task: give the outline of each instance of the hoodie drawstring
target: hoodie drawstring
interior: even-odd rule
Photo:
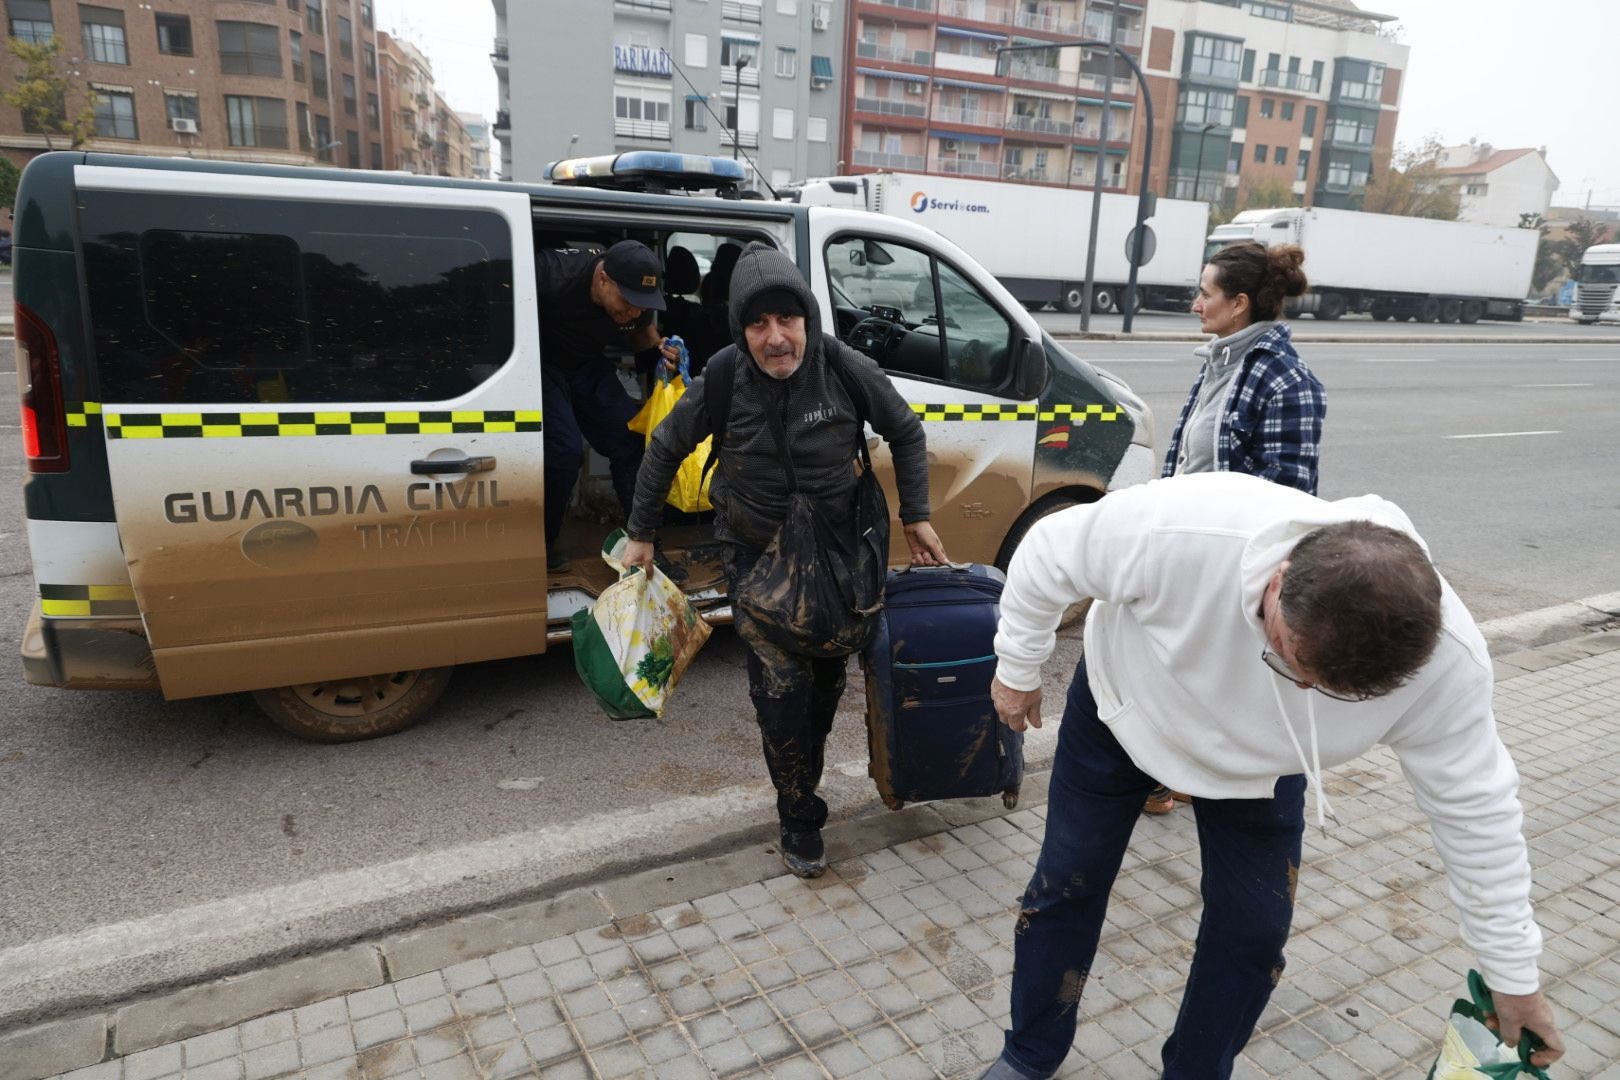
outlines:
[[[1278,680],[1273,678],[1270,682],[1282,722],[1314,796],[1318,827],[1325,830],[1326,820],[1330,817],[1337,826],[1338,820],[1325,794],[1320,763],[1317,727],[1314,712],[1314,704],[1308,692],[1306,697],[1307,715],[1311,752],[1308,760],[1294,730],[1281,693]]]

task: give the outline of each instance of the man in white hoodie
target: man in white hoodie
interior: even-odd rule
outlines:
[[[1564,1046],[1539,986],[1540,933],[1533,919],[1516,769],[1497,735],[1492,710],[1492,666],[1483,640],[1462,602],[1436,572],[1407,515],[1377,495],[1331,502],[1248,475],[1209,473],[1158,480],[1043,519],[1018,546],[1003,593],[993,697],[1001,719],[1016,730],[1040,725],[1040,672],[1065,607],[1091,597],[1084,656],[1069,691],[1053,770],[1044,844],[1023,902],[1016,935],[1011,1030],[986,1079],[1033,1080],[1053,1075],[1073,1045],[1081,995],[1104,922],[1109,894],[1152,777],[1193,796],[1202,854],[1204,911],[1180,1014],[1162,1053],[1166,1080],[1228,1076],[1282,973],[1301,854],[1306,788],[1312,790],[1319,825],[1331,813],[1322,789],[1322,769],[1349,761],[1380,742],[1393,748],[1431,825],[1462,920],[1461,931],[1493,993],[1502,1037],[1514,1045],[1526,1028],[1546,1041],[1534,1063],[1551,1064]]]

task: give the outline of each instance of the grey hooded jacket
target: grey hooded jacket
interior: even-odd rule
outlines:
[[[887,441],[893,458],[901,521],[908,524],[929,519],[928,470],[924,432],[919,419],[873,360],[821,332],[819,303],[788,256],[755,241],[741,254],[732,277],[729,311],[736,356],[731,365],[733,380],[730,411],[710,490],[721,538],[756,548],[767,547],[788,512],[789,480],[764,410],[776,408],[782,415],[799,490],[813,498],[836,525],[848,521],[852,507],[859,431],[855,406],[825,357],[835,350],[847,376],[865,389],[871,427]],[[704,376],[698,377],[654,433],[639,473],[628,532],[632,539],[651,540],[678,466],[712,430],[705,402]],[[770,288],[793,290],[807,310],[804,361],[791,377],[780,381],[763,373],[750,355],[739,316],[755,295]]]

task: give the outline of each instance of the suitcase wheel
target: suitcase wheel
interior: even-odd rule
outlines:
[[[883,803],[890,811],[897,811],[903,809],[905,805],[904,801],[893,795],[885,795],[881,797]]]
[[[1015,808],[1018,804],[1020,792],[1016,789],[1002,792],[1002,800],[1005,808],[1010,810]]]

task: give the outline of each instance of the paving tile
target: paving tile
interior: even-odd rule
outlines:
[[[138,1052],[126,1058],[124,1072],[125,1080],[150,1080],[180,1072],[183,1068],[183,1053],[179,1042]]]
[[[243,1080],[243,1064],[240,1057],[231,1057],[216,1060],[194,1068],[188,1067],[186,1071],[187,1080]]]
[[[296,1029],[300,1036],[317,1032],[347,1023],[349,1019],[345,998],[338,997],[293,1010],[293,1017]]]
[[[297,1035],[291,1012],[282,1012],[259,1018],[240,1025],[238,1031],[243,1051],[260,1048],[292,1039]]]
[[[182,1043],[182,1048],[185,1064],[188,1069],[214,1062],[226,1057],[240,1053],[241,1047],[239,1031],[233,1027],[189,1039]],[[340,1001],[337,1007],[343,1007]]]
[[[306,1067],[326,1064],[344,1058],[352,1057],[356,1052],[356,1044],[351,1028],[344,1026],[321,1029],[310,1035],[300,1037],[299,1042],[303,1062]]]

